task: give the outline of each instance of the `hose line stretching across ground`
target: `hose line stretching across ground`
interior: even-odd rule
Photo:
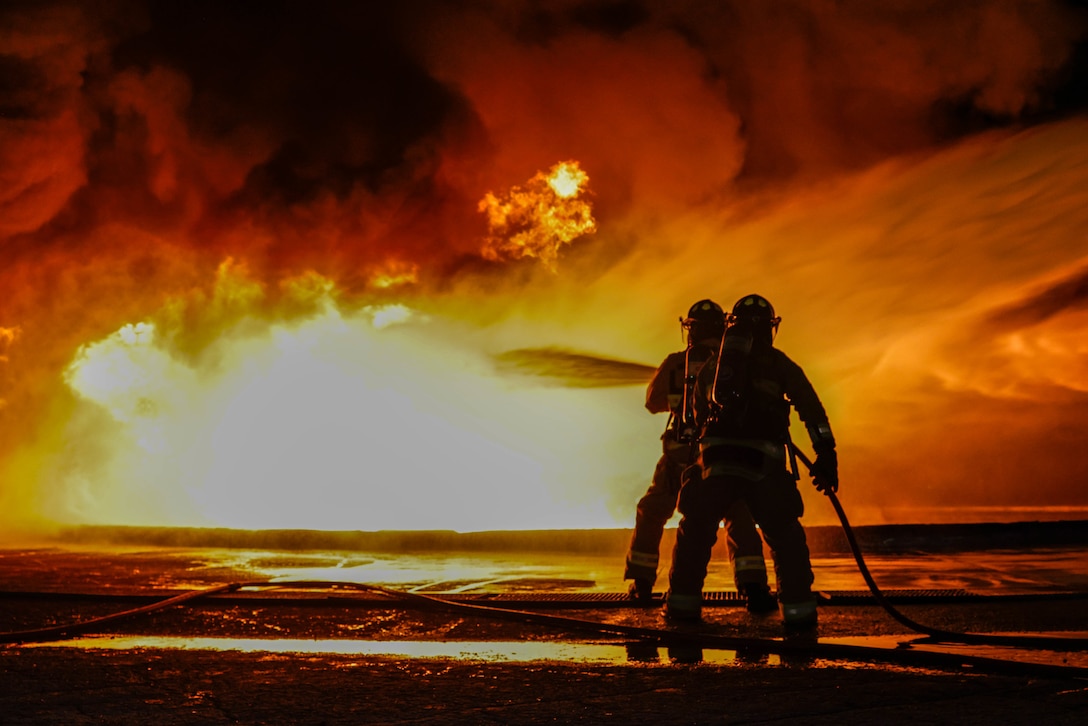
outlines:
[[[897,648],[891,649],[836,643],[820,642],[814,638],[790,639],[755,638],[719,635],[693,630],[673,630],[623,625],[449,600],[434,596],[401,591],[370,584],[333,581],[251,581],[233,583],[171,597],[147,606],[72,624],[0,634],[0,645],[53,641],[96,631],[103,624],[192,602],[197,599],[245,589],[286,588],[294,589],[345,588],[384,594],[394,600],[408,601],[457,612],[559,628],[596,635],[609,635],[679,647],[727,650],[755,654],[771,654],[861,662],[875,662],[905,666],[957,671],[968,668],[974,672],[1048,678],[1088,680],[1088,668],[1034,663],[997,658]]]
[[[876,602],[894,619],[911,630],[928,636],[927,642],[954,643],[978,645],[1000,645],[1016,647],[1066,651],[1088,650],[1088,639],[1040,636],[1020,636],[970,633],[961,633],[933,628],[917,622],[900,612],[881,592],[866,564],[852,527],[848,520],[843,506],[834,491],[825,492],[835,509],[858,567]],[[792,441],[790,446],[797,457],[811,472],[812,462]]]

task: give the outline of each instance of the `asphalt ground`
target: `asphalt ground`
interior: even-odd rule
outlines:
[[[830,596],[821,603],[819,631],[803,638],[785,638],[778,615],[752,616],[730,598],[709,604],[700,625],[665,624],[657,608],[633,607],[623,600],[611,555],[524,553],[451,555],[143,547],[49,546],[0,550],[0,631],[39,631],[149,607],[151,611],[0,647],[0,723],[256,723],[504,723],[787,723],[1088,723],[1088,666],[1083,648],[1051,649],[924,643],[921,636],[857,593],[865,587],[841,556],[816,557],[817,587]],[[958,633],[1047,634],[1080,640],[1088,636],[1088,581],[1078,548],[1033,549],[871,557],[868,565],[902,614],[930,627]],[[280,586],[241,588],[153,610],[164,598],[232,583],[274,581]],[[403,599],[365,589],[366,584],[440,600]],[[708,584],[728,595],[727,575],[718,568]],[[520,609],[527,616],[501,614],[479,606]],[[666,633],[660,640],[632,636],[648,630]],[[301,589],[285,584],[302,580],[316,583]]]

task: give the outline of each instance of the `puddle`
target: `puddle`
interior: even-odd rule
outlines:
[[[690,647],[660,647],[651,643],[577,643],[554,641],[430,641],[338,639],[242,638],[147,636],[96,636],[13,646],[17,648],[74,648],[82,650],[177,650],[264,653],[272,654],[368,656],[407,659],[443,659],[497,663],[558,662],[597,665],[703,664],[720,666],[851,667],[845,660],[759,653],[740,653],[731,650]],[[885,650],[910,650],[1003,660],[1028,664],[1057,665],[1088,669],[1088,653],[1028,649],[999,646],[925,643],[900,635],[820,638],[820,643],[854,645]],[[878,667],[883,670],[918,671],[918,667],[871,663],[865,667]],[[1062,633],[1069,638],[1077,634]]]
[[[507,641],[388,641],[341,639],[248,639],[203,637],[124,636],[120,637],[90,637],[19,645],[18,648],[77,648],[83,650],[126,650],[159,649],[254,652],[293,654],[373,656],[404,658],[433,658],[493,662],[522,662],[545,661],[601,665],[695,663],[718,665],[785,665],[785,660],[777,655],[740,656],[734,651],[666,648],[643,643],[613,644]]]
[[[660,647],[651,643],[600,644],[541,641],[387,641],[344,639],[261,639],[197,637],[139,636],[101,636],[37,643],[20,644],[16,648],[73,648],[90,651],[108,651],[175,650],[258,653],[292,655],[380,657],[402,659],[436,659],[491,663],[521,663],[544,662],[602,666],[673,666],[678,664],[723,667],[869,668],[900,672],[931,672],[927,669],[906,665],[861,663],[842,659],[829,659],[803,655],[782,655],[771,653],[752,653],[721,649],[704,649],[696,646]]]

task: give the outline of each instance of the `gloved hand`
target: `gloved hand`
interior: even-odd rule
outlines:
[[[837,455],[835,449],[826,449],[818,454],[811,468],[811,474],[813,478],[813,483],[817,490],[827,495],[838,491],[838,476]]]

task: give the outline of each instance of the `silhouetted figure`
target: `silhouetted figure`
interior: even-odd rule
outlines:
[[[816,600],[810,588],[814,580],[806,537],[800,521],[804,509],[791,462],[789,427],[791,406],[796,409],[807,430],[817,456],[812,469],[814,483],[821,492],[838,491],[836,444],[823,405],[801,368],[772,344],[780,322],[768,300],[758,295],[746,295],[735,304],[719,349],[702,367],[694,391],[695,420],[699,428],[698,465],[682,489],[677,506],[682,516],[677,535],[664,611],[669,619],[694,620],[701,618],[702,588],[719,524],[739,501],[745,502],[761,530],[774,558],[782,620],[789,631],[815,628],[817,621]]]
[[[711,300],[701,300],[692,305],[681,323],[687,334],[687,349],[669,355],[658,368],[647,389],[646,408],[653,413],[669,412],[669,419],[662,437],[663,452],[656,466],[651,485],[638,503],[635,527],[626,559],[625,578],[632,580],[629,591],[633,600],[650,603],[658,569],[660,544],[665,526],[676,510],[678,496],[689,473],[699,474],[698,468],[691,468],[696,461],[695,426],[692,395],[696,376],[703,365],[718,349],[725,330],[725,314],[721,307]],[[777,603],[769,590],[762,540],[744,503],[738,500],[725,515],[728,551],[738,592],[746,597],[748,609],[753,612],[768,612],[776,609]]]

